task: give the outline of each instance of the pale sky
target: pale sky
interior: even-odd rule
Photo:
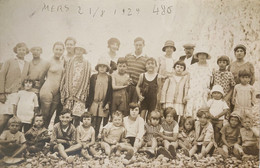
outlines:
[[[109,0],[14,0],[0,0],[0,63],[15,56],[12,50],[15,45],[19,42],[25,42],[29,48],[40,45],[43,49],[42,57],[47,59],[52,56],[52,45],[57,41],[63,41],[69,36],[76,38],[78,42],[77,45],[85,47],[88,52],[87,57],[93,65],[99,56],[103,53],[107,52],[107,40],[111,37],[116,37],[122,42],[118,54],[120,56],[124,56],[128,53],[134,50],[133,44],[133,40],[139,36],[144,38],[146,43],[144,51],[148,56],[157,57],[163,55],[162,48],[166,40],[174,40],[177,49],[174,55],[177,58],[184,54],[182,45],[188,42],[195,43],[197,46],[195,51],[202,49],[208,51],[213,57],[212,62],[220,55],[226,54],[232,58],[234,57],[232,49],[237,43],[248,43],[245,39],[243,29],[239,24],[240,22],[244,23],[246,19],[250,20],[250,13],[254,16],[251,20],[253,22],[251,27],[259,27],[259,22],[254,24],[254,19],[260,19],[254,14],[259,12],[259,1],[255,0],[248,0],[250,3],[241,0],[235,1],[227,0],[221,9],[222,2],[216,2],[212,0]],[[257,59],[255,52],[259,53],[259,39],[250,43],[249,48],[253,46],[256,47],[248,58],[254,63]],[[250,6],[244,10],[249,13],[245,15],[238,13],[243,9],[243,5]],[[229,9],[230,4],[232,8],[233,12],[232,14]],[[31,55],[29,54],[26,59],[30,59]],[[233,18],[233,25],[229,23]]]

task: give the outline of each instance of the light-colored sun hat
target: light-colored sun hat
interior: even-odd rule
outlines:
[[[163,53],[164,51],[165,53],[166,47],[173,47],[173,50],[176,51],[176,48],[174,42],[171,40],[167,40],[165,43],[163,48],[162,49]]]
[[[98,71],[98,69],[99,65],[103,65],[107,66],[107,73],[110,69],[110,63],[108,59],[104,58],[99,58],[97,65],[95,66],[95,70]]]
[[[198,54],[202,54],[202,53],[207,55],[207,59],[211,59],[211,56],[204,50],[198,50],[198,51],[195,55],[194,53],[194,58],[197,59],[198,59]]]
[[[214,85],[211,91],[211,95],[213,92],[220,92],[223,96],[224,94],[223,87],[219,85]]]

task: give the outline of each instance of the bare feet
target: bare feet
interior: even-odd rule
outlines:
[[[133,157],[134,153],[134,151],[135,150],[131,149],[129,150],[128,150],[126,154],[125,159],[129,160]]]
[[[92,156],[90,156],[87,150],[82,150],[81,152],[82,156],[88,160],[92,159]]]
[[[217,150],[221,156],[225,159],[228,158],[229,154],[228,156],[228,152],[227,154],[222,148],[217,148]]]
[[[67,156],[69,157],[65,160],[70,164],[74,162],[74,156]]]

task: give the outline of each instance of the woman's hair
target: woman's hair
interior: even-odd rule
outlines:
[[[65,108],[65,109],[62,110],[60,114],[61,115],[65,115],[63,114],[69,113],[71,116],[72,113],[70,109]]]
[[[36,86],[35,85],[35,81],[29,78],[28,78],[24,79],[24,81],[22,83],[23,88],[25,85],[25,83],[29,82],[32,83],[32,87]]]
[[[199,109],[197,113],[197,117],[200,118],[204,115],[205,115],[205,118],[209,119],[210,117],[209,112],[209,108],[203,108]]]
[[[183,66],[185,71],[186,69],[186,64],[182,61],[178,61],[174,64],[173,68],[174,68],[178,65]]]
[[[164,112],[164,118],[166,118],[168,114],[171,114],[174,118],[176,115],[176,110],[174,108],[170,107],[166,108],[166,110]]]
[[[113,121],[114,117],[121,117],[123,119],[124,116],[123,115],[121,111],[116,111],[112,113],[112,119]]]
[[[137,103],[133,102],[129,104],[129,108],[131,109],[135,109],[137,106],[140,110],[140,105]]]
[[[145,46],[145,42],[143,38],[142,37],[138,37],[134,39],[134,43],[136,43],[138,41],[142,41]]]
[[[53,46],[53,50],[54,49],[56,45],[60,45],[64,48],[62,49],[65,49],[65,47],[63,43],[61,42],[55,42]]]
[[[23,42],[16,44],[16,45],[13,49],[14,53],[18,54],[17,53],[17,48],[25,47],[26,49],[26,54],[30,53],[29,52],[29,50],[27,46],[24,42]]]
[[[127,66],[127,61],[124,57],[120,57],[119,59],[118,57],[117,65],[120,64],[126,64]]]
[[[107,41],[108,47],[109,49],[110,45],[114,44],[115,43],[119,44],[118,45],[118,50],[120,46],[120,42],[119,39],[115,38],[111,38]]]
[[[192,130],[196,129],[195,128],[195,121],[191,116],[187,116],[189,117],[184,118],[183,127],[186,131],[185,124],[187,122],[192,125],[191,131]]]
[[[75,45],[76,43],[77,42],[75,38],[71,37],[67,37],[64,43],[66,46],[66,44],[68,40],[72,40],[74,43]]]
[[[155,58],[151,57],[150,57],[146,60],[146,64],[150,61],[154,62],[157,67],[157,62]]]
[[[251,78],[252,75],[251,72],[250,72],[246,70],[240,70],[238,74],[239,78],[242,77],[247,77]]]
[[[8,122],[8,126],[9,126],[13,123],[17,123],[17,124],[21,125],[21,121],[17,116],[13,116],[15,117],[10,118]]]

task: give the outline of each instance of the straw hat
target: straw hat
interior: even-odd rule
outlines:
[[[198,54],[202,54],[203,53],[207,55],[207,59],[211,59],[211,57],[208,53],[203,50],[199,50],[194,56],[195,59],[198,59]]]
[[[165,53],[166,47],[173,47],[173,50],[176,51],[176,48],[174,42],[171,40],[167,40],[165,43],[163,48],[162,49],[163,53],[164,51]]]

